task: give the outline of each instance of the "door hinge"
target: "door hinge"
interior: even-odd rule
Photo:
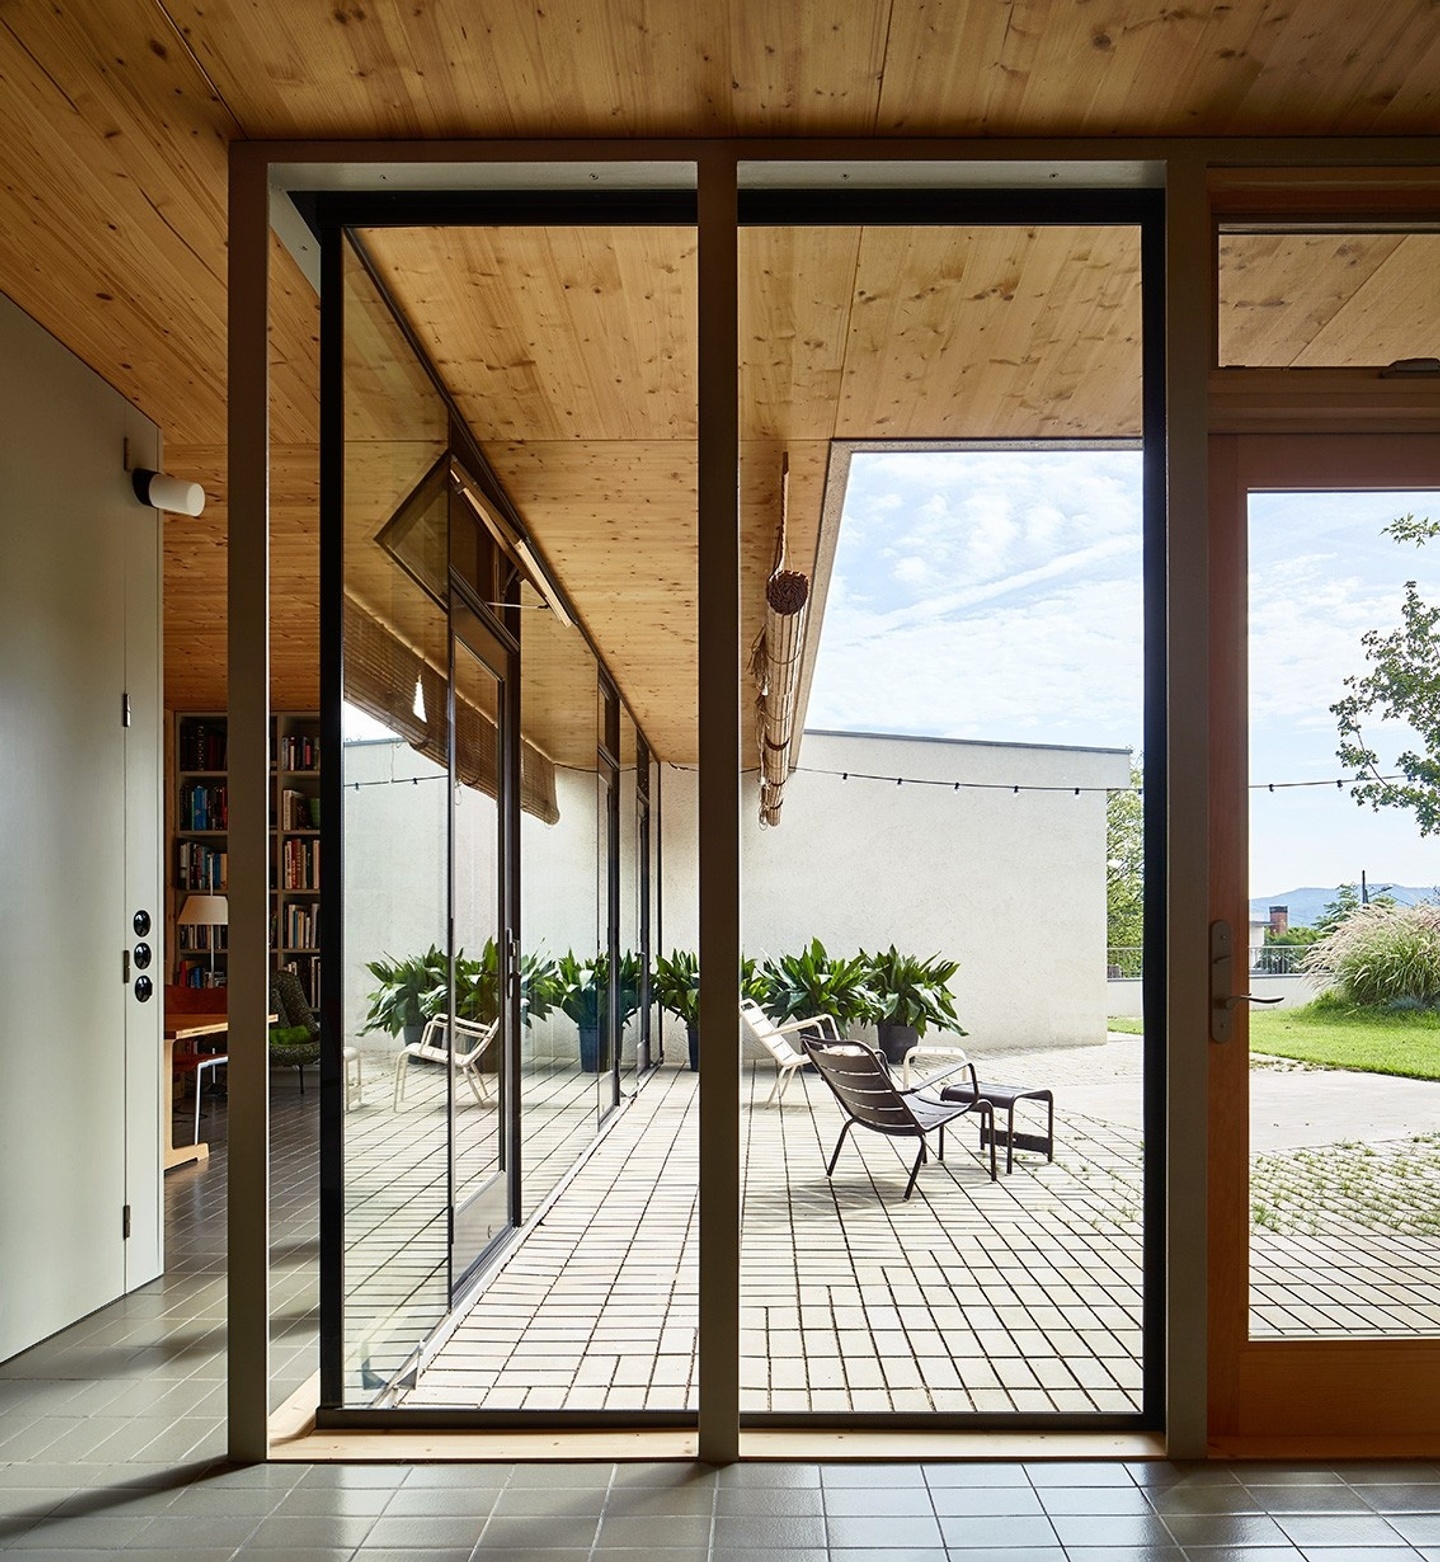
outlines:
[[[131,1238],[132,1222],[132,1207],[128,1203],[123,1206],[122,1213],[122,1239],[127,1239]]]
[[[128,986],[130,980],[131,960],[131,950],[127,947],[122,950],[122,980],[123,984]]]
[[[129,728],[131,724],[131,701],[128,692],[122,692],[121,707],[121,719],[122,727]]]

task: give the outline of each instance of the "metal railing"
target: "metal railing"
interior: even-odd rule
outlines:
[[[1301,975],[1301,960],[1308,951],[1308,946],[1271,944],[1251,947],[1249,951],[1250,969],[1252,974],[1273,975]]]
[[[1138,946],[1107,947],[1106,964],[1107,979],[1128,979],[1139,978],[1143,973],[1143,948]]]
[[[1288,976],[1302,974],[1301,963],[1308,946],[1282,945],[1249,946],[1248,955],[1250,974]],[[1107,947],[1106,962],[1106,979],[1134,979],[1143,975],[1143,948],[1139,946]]]

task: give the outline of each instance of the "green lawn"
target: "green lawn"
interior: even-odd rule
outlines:
[[[1250,1016],[1251,1051],[1255,1053],[1304,1061],[1327,1067],[1440,1080],[1440,1013],[1428,1011],[1393,1014],[1328,1006],[1309,1005],[1302,1008],[1276,1011],[1256,1010]],[[1139,1020],[1114,1018],[1108,1021],[1110,1030],[1136,1035],[1143,1029]]]

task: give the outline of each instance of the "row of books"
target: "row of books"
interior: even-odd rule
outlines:
[[[280,746],[280,768],[287,771],[306,771],[318,769],[320,764],[320,750],[318,738],[309,734],[300,733],[288,735],[282,739]]]
[[[188,783],[179,789],[179,830],[223,830],[228,828],[228,787],[222,783]]]
[[[311,839],[301,840],[291,839],[284,842],[282,857],[282,885],[286,890],[318,888],[320,883],[320,841]]]
[[[307,950],[317,947],[319,940],[319,916],[318,905],[311,903],[285,905],[283,912],[283,932],[282,947],[294,950]]]
[[[181,723],[178,737],[178,767],[186,771],[221,771],[227,769],[227,726],[222,717],[218,722],[198,719]]]
[[[315,828],[311,807],[312,800],[305,794],[297,790],[284,789],[281,796],[281,829],[288,831]]]
[[[209,988],[224,987],[226,983],[226,970],[222,967],[212,972],[208,966],[191,962],[182,962],[177,973],[178,984],[192,988]]]
[[[304,961],[291,960],[284,963],[283,968],[296,975],[306,991],[307,999],[312,1008],[318,1010],[320,1005],[321,961],[318,956]]]
[[[228,890],[228,853],[199,842],[181,841],[178,845],[176,886],[182,890],[224,893]]]
[[[182,923],[176,925],[176,941],[178,949],[183,952],[208,952],[212,947],[218,953],[225,953],[228,949],[228,928],[222,925],[212,928],[208,926]]]

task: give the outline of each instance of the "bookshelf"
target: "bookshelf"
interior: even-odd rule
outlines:
[[[175,713],[171,726],[167,803],[170,858],[167,869],[167,915],[174,983],[199,987],[225,984],[227,963],[227,929],[182,926],[176,920],[187,894],[228,892],[227,715],[223,712]],[[270,944],[274,966],[294,971],[313,1004],[318,1004],[320,975],[319,920],[321,886],[319,717],[314,713],[275,713],[271,722],[270,807]]]

